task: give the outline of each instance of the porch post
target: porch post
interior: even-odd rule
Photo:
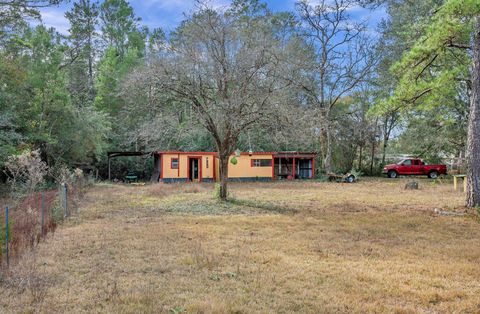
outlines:
[[[311,177],[313,180],[315,173],[315,166],[314,161],[315,163],[315,158],[312,158],[312,173]]]
[[[275,159],[272,155],[272,180],[276,179],[275,178],[275,166],[274,159]]]
[[[295,163],[296,159],[294,158],[293,157],[292,168],[292,176],[294,180],[295,178],[295,172],[296,174]]]

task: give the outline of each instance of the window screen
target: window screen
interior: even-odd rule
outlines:
[[[178,169],[178,167],[179,163],[178,158],[172,158],[171,161],[171,169]]]
[[[270,159],[252,159],[252,167],[271,167],[272,165],[272,160]]]

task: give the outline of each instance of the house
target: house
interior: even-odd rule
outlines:
[[[310,179],[314,177],[314,165],[315,153],[288,152],[243,152],[234,154],[229,158],[228,169],[228,175],[229,181],[268,181],[282,179]],[[215,182],[219,177],[219,161],[216,152],[192,152],[170,151],[159,151],[153,153],[154,157],[154,172],[153,177],[154,181],[167,182],[165,183],[194,181],[201,182]]]

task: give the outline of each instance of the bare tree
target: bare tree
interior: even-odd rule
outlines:
[[[126,123],[122,126],[126,135],[121,144],[126,147],[135,147],[135,150],[153,150],[159,147],[172,150],[184,149],[191,150],[198,150],[199,137],[207,132],[191,119],[191,106],[181,101],[175,101],[170,93],[158,88],[158,79],[155,67],[149,63],[144,66],[138,67],[127,76],[122,82],[119,94],[126,103],[121,113],[121,117]],[[195,143],[188,143],[190,139],[195,139]]]
[[[399,125],[400,119],[400,114],[397,109],[384,114],[382,124],[382,130],[383,142],[382,147],[383,145],[382,152],[382,166],[385,165],[386,161],[386,157],[388,144],[392,136],[392,133],[395,128]]]
[[[227,197],[228,164],[229,158],[235,149],[240,135],[257,124],[270,119],[271,113],[275,111],[275,107],[272,103],[272,96],[281,88],[277,73],[281,66],[282,50],[278,48],[279,44],[269,24],[270,20],[266,17],[252,17],[240,16],[231,10],[220,12],[202,6],[193,16],[182,24],[173,35],[167,53],[162,54],[149,68],[157,83],[156,88],[170,96],[171,101],[175,102],[180,106],[189,105],[197,121],[211,134],[216,146],[219,160],[220,198],[224,201]]]
[[[307,72],[310,80],[300,86],[309,97],[309,101],[315,106],[320,126],[320,144],[324,169],[327,173],[332,171],[332,153],[331,112],[341,99],[347,96],[356,89],[359,84],[365,80],[374,67],[374,59],[371,55],[372,48],[370,42],[365,35],[367,25],[363,22],[355,22],[350,18],[348,13],[351,8],[356,5],[357,1],[351,0],[317,1],[315,5],[311,5],[307,0],[303,0],[296,3],[296,7],[300,17],[301,25],[301,34],[314,53],[314,59],[307,65]]]

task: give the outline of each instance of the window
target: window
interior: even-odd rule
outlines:
[[[208,170],[209,166],[209,159],[210,158],[206,157],[206,167]]]
[[[252,159],[251,162],[251,166],[254,167],[271,167],[272,165],[272,160],[270,159]]]
[[[171,169],[178,169],[179,163],[179,162],[178,158],[172,158],[171,161]]]
[[[403,165],[406,166],[411,166],[412,164],[412,160],[408,159],[407,159],[403,161]]]

